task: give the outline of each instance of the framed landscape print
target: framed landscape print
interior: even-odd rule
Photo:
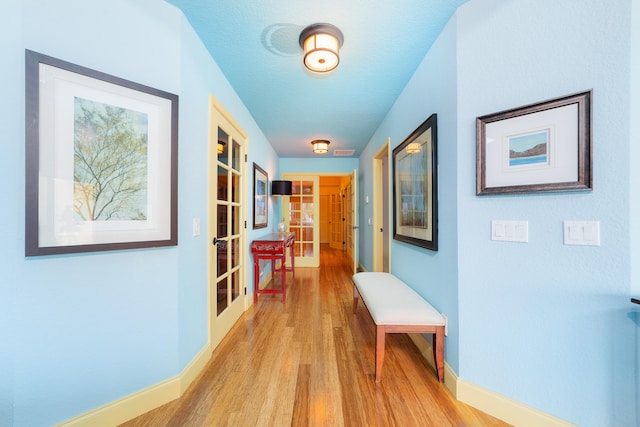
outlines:
[[[30,256],[128,249],[177,245],[177,183],[178,97],[174,95],[28,50],[25,55],[26,75],[26,182],[25,255]]]
[[[394,220],[393,239],[408,243],[435,251],[438,249],[437,178],[437,115],[433,114],[399,145],[393,151],[393,212]]]
[[[580,93],[476,118],[476,194],[481,195],[592,190],[592,180],[591,91]]]

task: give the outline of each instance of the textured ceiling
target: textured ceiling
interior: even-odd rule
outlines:
[[[355,150],[353,157],[359,155],[455,10],[468,0],[330,0],[313,2],[306,0],[165,0],[181,9],[280,157],[313,157],[310,141],[314,139],[328,139],[331,143],[326,157],[334,156],[334,150]],[[339,27],[344,35],[344,44],[340,53],[340,64],[336,70],[321,76],[307,72],[302,63],[302,50],[298,43],[299,34],[308,24],[326,22]]]

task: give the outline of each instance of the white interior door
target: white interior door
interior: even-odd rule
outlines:
[[[209,169],[208,198],[208,236],[209,240],[208,261],[209,307],[209,339],[214,349],[235,323],[247,306],[245,261],[246,255],[246,236],[244,212],[245,212],[245,178],[246,164],[245,159],[246,135],[218,102],[211,96],[210,111],[209,154],[208,165]]]

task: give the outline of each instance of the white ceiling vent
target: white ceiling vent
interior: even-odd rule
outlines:
[[[336,156],[351,156],[354,154],[355,150],[351,149],[337,149],[333,151],[333,155]]]

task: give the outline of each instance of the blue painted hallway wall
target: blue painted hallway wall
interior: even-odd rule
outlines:
[[[640,230],[640,171],[630,163],[638,157],[640,100],[640,1],[472,0],[457,11],[383,122],[357,164],[348,161],[321,170],[347,172],[358,166],[361,199],[371,193],[371,155],[390,136],[393,148],[431,113],[438,112],[440,169],[440,251],[434,253],[393,241],[392,269],[450,317],[446,361],[461,379],[581,426],[639,427],[638,390],[639,314],[629,302],[630,293],[640,294]],[[242,103],[179,11],[160,0],[115,0],[98,4],[81,0],[6,0],[0,3],[0,50],[4,65],[0,70],[2,156],[0,166],[0,425],[39,426],[60,422],[177,375],[207,343],[206,234],[191,236],[191,218],[207,218],[206,155],[209,93],[214,94],[249,135],[249,166],[254,160],[273,177],[298,168],[294,160],[279,159]],[[27,48],[180,95],[179,202],[179,247],[24,259],[24,52]],[[491,197],[475,197],[475,121],[476,116],[591,88],[594,92],[594,190],[590,193]],[[561,224],[564,219],[602,221],[601,247],[563,246]],[[531,241],[521,244],[489,241],[490,219],[528,219]],[[371,208],[361,203],[361,264],[371,269],[371,229],[365,225]]]
[[[279,172],[277,155],[179,10],[160,0],[116,0],[107,2],[23,0],[4,0],[0,6],[1,53],[0,88],[3,97],[0,127],[4,148],[0,161],[0,186],[2,197],[0,213],[0,330],[2,334],[0,358],[0,426],[43,426],[61,422],[176,376],[208,343],[207,247],[207,155],[210,93],[215,96],[247,133],[249,141],[247,176],[251,176],[251,165],[254,160],[273,177]],[[179,182],[178,211],[179,246],[154,249],[24,258],[24,53],[25,48],[179,95]],[[192,234],[192,218],[201,218],[202,234],[196,238]],[[245,190],[249,195],[253,184],[251,178],[246,180]],[[253,286],[253,275],[247,274],[250,290]],[[249,206],[245,217],[250,221],[252,212]],[[249,240],[260,231],[249,230]],[[274,223],[271,209],[269,221]]]
[[[371,191],[371,156],[389,135],[394,148],[432,113],[438,113],[439,185],[439,251],[435,253],[394,241],[392,245],[392,271],[405,279],[449,318],[446,361],[461,379],[580,426],[638,426],[638,309],[629,302],[631,291],[640,287],[631,284],[631,258],[638,260],[637,248],[632,250],[629,225],[638,217],[637,175],[630,176],[631,130],[630,87],[639,77],[630,75],[630,62],[638,56],[637,33],[632,54],[631,18],[638,22],[638,1],[603,2],[595,0],[578,2],[475,0],[460,7],[381,125],[360,160],[363,191]],[[593,89],[594,188],[592,192],[476,197],[475,117],[590,89]],[[596,220],[601,222],[601,247],[564,246],[562,221],[567,220]],[[525,220],[529,222],[529,243],[491,242],[489,225],[492,219]],[[370,231],[361,238],[361,248],[372,238]],[[368,253],[362,264],[369,269],[373,261]]]

